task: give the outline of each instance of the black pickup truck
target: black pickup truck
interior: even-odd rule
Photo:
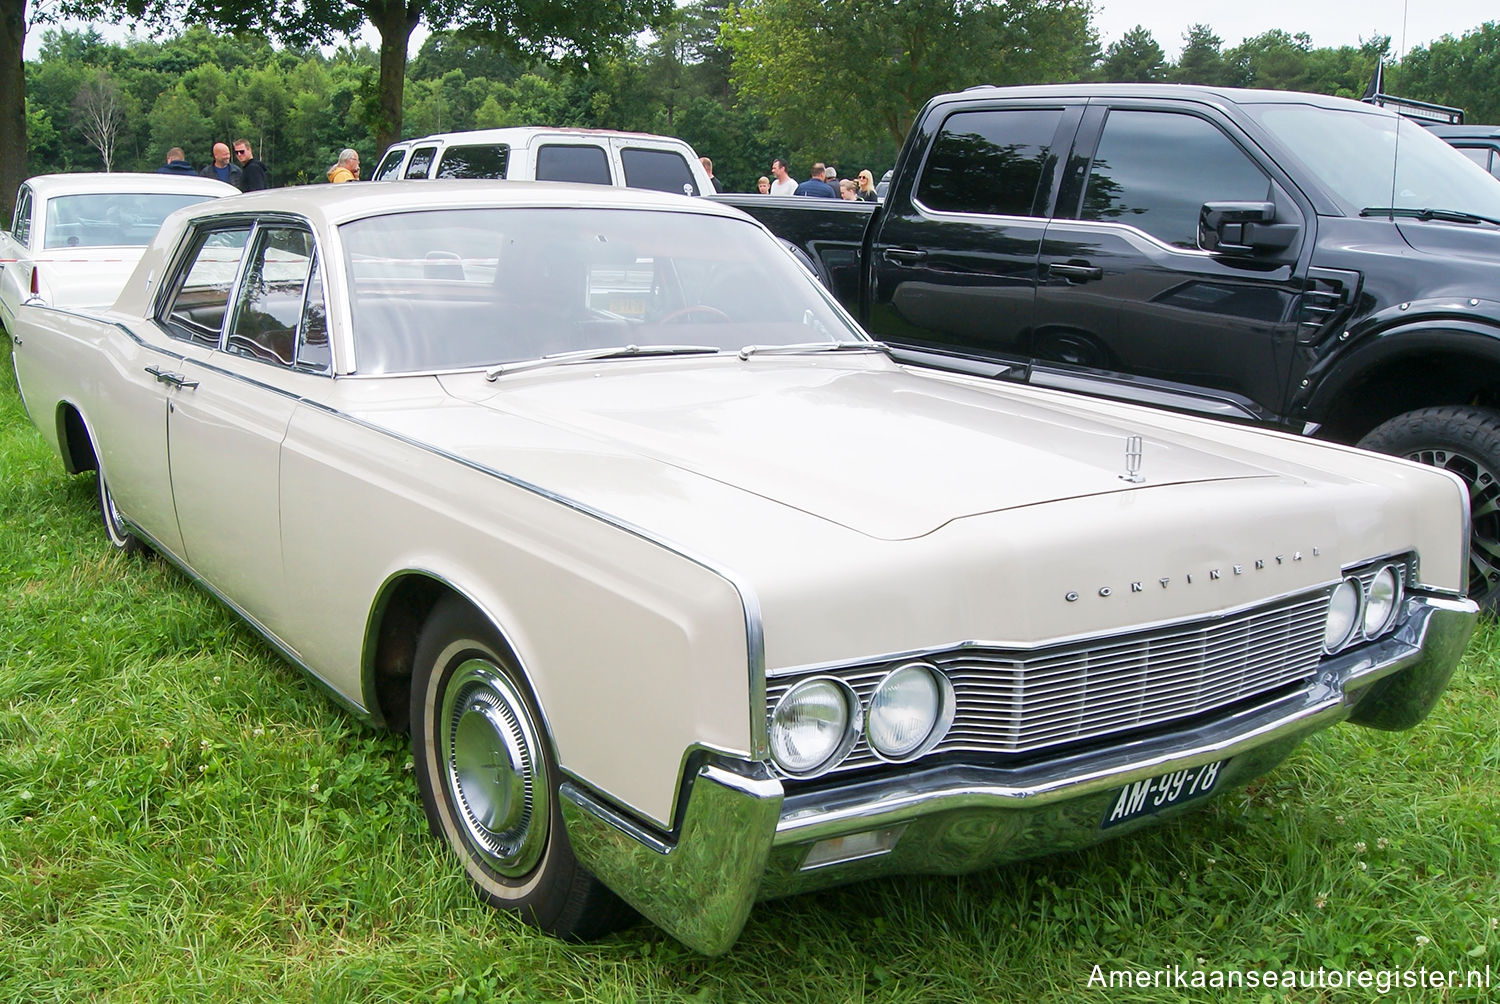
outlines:
[[[1428,131],[1386,110],[1343,99],[1298,93],[1151,85],[1094,84],[972,89],[931,99],[919,114],[897,161],[887,199],[878,205],[758,196],[723,196],[809,255],[825,282],[872,333],[918,361],[1223,418],[1253,422],[1418,459],[1453,470],[1471,485],[1471,595],[1493,609],[1500,605],[1500,183]]]

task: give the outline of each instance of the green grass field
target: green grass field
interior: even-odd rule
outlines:
[[[1374,1000],[1376,989],[1103,989],[1090,977],[1114,969],[1286,970],[1492,969],[1491,990],[1395,989],[1390,1000],[1492,1000],[1500,997],[1500,630],[1482,627],[1440,708],[1416,731],[1389,734],[1343,725],[1313,738],[1271,776],[1171,825],[1088,850],[966,876],[892,880],[758,905],[737,947],[721,959],[700,958],[644,922],[596,945],[562,945],[480,905],[423,822],[404,740],[357,724],[170,564],[112,554],[97,523],[91,477],[67,477],[24,417],[7,356],[0,370],[0,1002],[361,1001],[937,1001]]]

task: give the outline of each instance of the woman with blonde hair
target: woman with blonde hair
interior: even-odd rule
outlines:
[[[876,202],[878,198],[872,174],[867,168],[858,172],[858,190],[857,196],[860,201]]]

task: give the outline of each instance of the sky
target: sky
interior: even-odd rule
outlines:
[[[1417,45],[1426,45],[1448,33],[1457,37],[1487,21],[1500,20],[1500,6],[1493,0],[1257,0],[1095,0],[1095,23],[1103,49],[1139,23],[1148,29],[1172,61],[1181,50],[1182,37],[1193,23],[1207,23],[1222,40],[1226,49],[1277,26],[1292,33],[1307,32],[1315,47],[1357,46],[1361,39],[1384,33],[1392,37],[1392,54],[1399,56]],[[43,29],[33,28],[26,37],[26,57],[36,58]],[[108,39],[123,39],[127,34],[112,26],[99,26]],[[413,36],[410,54],[415,55],[426,33],[421,26]],[[367,28],[363,41],[378,46],[378,36]]]
[[[1207,24],[1223,41],[1225,50],[1273,28],[1309,35],[1315,48],[1359,45],[1361,39],[1383,34],[1392,37],[1392,54],[1398,57],[1418,45],[1425,46],[1447,34],[1458,37],[1488,21],[1500,21],[1500,6],[1493,0],[1308,0],[1095,0],[1095,25],[1104,49],[1138,24],[1147,28],[1172,61],[1179,55],[1187,29],[1195,23]]]

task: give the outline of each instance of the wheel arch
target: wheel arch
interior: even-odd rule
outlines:
[[[434,571],[410,569],[393,574],[383,583],[371,607],[363,649],[362,686],[366,704],[376,722],[395,732],[407,732],[410,722],[410,689],[418,638],[429,617],[440,602],[452,596],[472,608],[492,626],[538,705],[540,699],[507,631],[480,600],[471,593]],[[543,729],[549,732],[547,742],[552,741],[543,711]]]
[[[1472,405],[1500,409],[1500,327],[1465,321],[1416,323],[1382,333],[1351,353],[1340,356],[1316,390],[1307,407],[1308,419],[1320,425],[1319,437],[1352,444],[1385,421],[1415,409],[1448,405]]]
[[[57,407],[56,420],[56,434],[59,453],[67,473],[76,474],[98,469],[97,453],[92,434],[80,411],[69,401],[60,401]]]

